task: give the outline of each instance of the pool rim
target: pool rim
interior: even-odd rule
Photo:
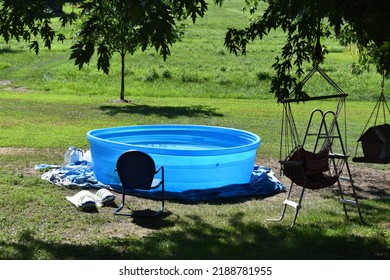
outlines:
[[[95,142],[99,142],[109,147],[115,147],[127,150],[135,149],[136,150],[141,150],[147,153],[156,154],[174,155],[177,156],[183,155],[200,156],[221,155],[238,153],[257,149],[261,143],[261,138],[256,134],[245,130],[234,128],[219,126],[183,124],[153,124],[149,125],[136,125],[112,127],[108,127],[90,130],[87,134],[87,138],[90,143]],[[219,147],[211,149],[201,149],[197,150],[187,149],[170,149],[158,147],[151,147],[110,140],[110,138],[102,138],[101,136],[120,131],[122,133],[128,132],[130,137],[131,132],[139,132],[145,130],[158,132],[166,129],[180,131],[206,131],[212,133],[212,131],[227,135],[228,136],[245,138],[249,142],[246,144],[239,144],[226,147]]]

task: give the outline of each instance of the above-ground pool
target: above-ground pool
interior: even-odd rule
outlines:
[[[90,145],[94,173],[97,180],[104,184],[111,185],[115,190],[120,190],[120,181],[115,169],[117,160],[121,154],[128,150],[139,150],[147,153],[154,159],[157,168],[163,164],[165,172],[165,186],[167,191],[180,192],[191,189],[203,189],[219,187],[228,185],[249,183],[254,166],[257,149],[260,145],[260,137],[250,132],[229,128],[211,126],[189,125],[143,125],[137,126],[106,128],[89,131],[87,135]]]

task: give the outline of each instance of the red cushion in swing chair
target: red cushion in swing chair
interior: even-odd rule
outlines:
[[[311,189],[319,189],[328,187],[336,183],[338,179],[338,176],[329,176],[323,172],[329,171],[329,149],[325,149],[316,154],[306,150],[302,147],[298,147],[287,159],[286,161],[281,162],[283,166],[283,171],[286,177],[296,184],[303,187]]]

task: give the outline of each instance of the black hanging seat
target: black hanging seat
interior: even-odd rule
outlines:
[[[355,162],[359,162],[374,163],[385,164],[390,163],[390,124],[383,124],[371,127],[362,134],[358,140],[361,143],[364,156],[360,157],[354,157],[353,160]]]
[[[330,187],[338,181],[339,176],[337,175],[332,176],[327,174],[329,170],[329,149],[325,149],[316,154],[308,151],[301,147],[297,147],[285,161],[280,161],[284,175],[297,185],[309,189],[320,189]]]
[[[351,160],[353,160],[353,162],[361,163],[365,163],[382,164],[386,164],[390,163],[390,158],[382,159],[375,158],[363,157],[355,157]]]
[[[309,189],[316,190],[326,188],[338,183],[339,177],[338,175],[330,175],[329,158],[330,160],[330,148],[325,148],[318,153],[313,153],[306,150],[301,146],[298,146],[284,161],[280,161],[282,170],[285,176],[291,180],[290,188],[288,192],[287,197],[284,201],[284,206],[280,218],[272,219],[267,219],[271,221],[281,221],[284,217],[288,206],[295,208],[295,214],[290,227],[293,227],[296,221],[301,205],[305,189]],[[291,196],[294,185],[302,187],[301,190],[298,202],[291,200]]]
[[[355,156],[352,160],[355,162],[364,163],[369,163],[386,164],[390,163],[390,126],[387,122],[387,115],[390,115],[390,107],[388,106],[386,97],[384,93],[384,88],[385,76],[383,73],[382,77],[381,92],[372,112],[365,126],[361,135],[357,141]],[[383,115],[384,124],[380,125],[377,125],[379,115]],[[359,141],[361,144],[361,149],[363,152],[363,156],[358,155]],[[374,125],[367,129],[372,118],[374,120]]]

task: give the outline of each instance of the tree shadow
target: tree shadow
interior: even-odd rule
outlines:
[[[88,244],[73,244],[50,241],[35,238],[32,231],[19,236],[19,241],[0,241],[0,259],[34,259],[38,257],[37,251],[51,259],[117,259],[223,259],[235,259],[318,260],[337,259],[345,260],[368,259],[388,259],[390,252],[385,236],[361,236],[351,231],[346,230],[341,233],[330,233],[327,229],[341,227],[351,221],[330,219],[315,223],[296,225],[293,229],[288,229],[285,223],[264,225],[264,221],[247,220],[245,212],[240,211],[231,216],[219,214],[227,225],[222,229],[211,220],[205,219],[195,214],[173,217],[174,221],[163,221],[172,217],[171,213],[156,223],[165,228],[144,238],[109,238]],[[143,221],[149,227],[153,220]],[[381,209],[369,209],[375,214]]]
[[[107,115],[114,116],[120,114],[129,114],[152,115],[156,115],[172,119],[182,116],[191,117],[222,117],[225,115],[218,113],[216,108],[201,105],[183,106],[160,106],[140,105],[132,103],[125,105],[106,105],[100,106],[100,110],[104,111]]]
[[[12,49],[9,47],[2,47],[4,48],[0,48],[0,54],[5,54],[14,53],[18,53],[22,52],[22,50],[18,50]]]
[[[375,185],[375,183],[364,188],[363,188],[359,186],[360,185],[356,186],[356,190],[360,195],[359,199],[360,198],[364,198],[372,196],[379,197],[389,197],[390,195],[387,189],[384,189]]]

